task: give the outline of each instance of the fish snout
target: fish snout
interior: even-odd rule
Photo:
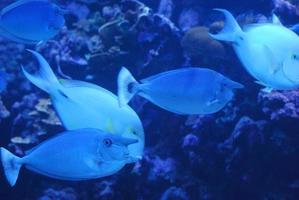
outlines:
[[[223,82],[223,86],[227,88],[234,89],[241,89],[245,87],[240,83],[230,80],[226,80]]]
[[[140,156],[129,156],[127,159],[127,163],[134,163],[142,159],[142,157]]]
[[[127,146],[138,142],[138,140],[136,139],[123,137],[122,138],[121,137],[119,141],[120,143],[121,144]]]

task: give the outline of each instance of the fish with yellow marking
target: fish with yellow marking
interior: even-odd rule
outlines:
[[[287,90],[295,89],[299,87],[299,37],[291,30],[285,27],[281,24],[276,16],[273,17],[273,23],[264,23],[247,25],[242,30],[233,16],[229,11],[222,9],[214,9],[220,12],[225,16],[225,25],[222,31],[216,34],[210,34],[214,39],[224,41],[230,42],[243,65],[250,74],[255,78],[257,83],[265,87],[264,91],[270,92],[272,89]]]
[[[119,107],[117,97],[111,92],[99,86],[87,82],[71,80],[58,80],[48,63],[38,52],[28,50],[37,58],[40,65],[39,71],[35,74],[29,74],[23,67],[23,71],[28,80],[38,87],[46,92],[50,95],[53,104],[58,115],[66,129],[70,130],[74,130],[82,128],[96,128],[108,132],[121,135],[121,136],[139,140],[138,142],[129,146],[130,155],[136,157],[142,157],[144,146],[144,132],[142,124],[138,116],[130,106]]]

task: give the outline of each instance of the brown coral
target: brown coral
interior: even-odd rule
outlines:
[[[199,57],[224,58],[226,54],[224,46],[219,42],[212,39],[209,34],[209,29],[205,27],[194,27],[196,28],[192,28],[186,33],[181,42],[181,44],[185,52],[190,58]]]

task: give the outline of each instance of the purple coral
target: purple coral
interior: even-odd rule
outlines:
[[[258,96],[258,101],[261,107],[263,112],[267,115],[268,115],[271,120],[277,120],[289,118],[294,119],[298,119],[299,117],[299,94],[298,90],[295,90],[291,91],[274,91],[270,93],[260,92]]]

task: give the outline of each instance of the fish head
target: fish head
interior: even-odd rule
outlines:
[[[126,137],[123,137],[119,135],[108,134],[102,138],[101,138],[98,151],[104,160],[109,161],[125,161],[129,163],[133,160],[135,159],[131,157],[129,153],[128,146],[130,145],[139,142],[137,141],[139,140]]]
[[[283,71],[284,75],[287,79],[295,84],[299,84],[299,49],[296,51],[292,51],[288,54],[286,58],[283,62]]]
[[[219,84],[217,84],[216,94],[215,95],[215,99],[217,99],[220,104],[225,104],[232,99],[234,94],[233,91],[235,89],[240,89],[244,87],[243,85],[237,82],[231,80],[225,77],[221,77],[223,78],[219,79]]]
[[[48,29],[53,35],[57,33],[65,24],[65,20],[64,16],[67,12],[67,11],[54,4],[52,5],[52,9],[49,10],[48,15]]]

